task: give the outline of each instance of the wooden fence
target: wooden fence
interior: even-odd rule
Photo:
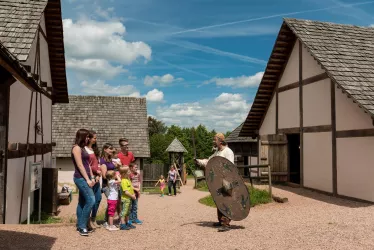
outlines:
[[[144,164],[142,172],[142,177],[143,183],[142,187],[145,188],[152,188],[156,184],[159,179],[161,175],[163,175],[166,181],[170,165],[168,164]],[[177,183],[177,187],[179,187],[180,183],[178,181]]]

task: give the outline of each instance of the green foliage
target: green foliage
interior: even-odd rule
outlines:
[[[204,125],[200,125],[195,128],[182,128],[176,125],[174,125],[167,127],[160,121],[154,118],[150,117],[148,119],[151,154],[151,158],[146,163],[169,164],[169,157],[168,152],[165,151],[172,141],[176,138],[181,142],[188,152],[184,154],[184,161],[187,167],[187,173],[192,175],[192,171],[195,170],[194,160],[194,150],[192,137],[195,137],[196,157],[200,159],[208,158],[213,152],[213,137],[216,133],[216,130],[208,131]],[[227,135],[230,132],[226,132]]]
[[[262,204],[270,203],[272,200],[268,191],[266,190],[262,190],[254,188],[250,186],[247,188],[249,189],[250,197],[250,201],[251,207],[253,207],[257,205]],[[209,195],[205,197],[200,199],[199,202],[202,204],[212,207],[216,207],[215,203],[211,195]]]
[[[55,217],[46,213],[42,211],[41,214],[41,222],[38,221],[38,212],[35,212],[30,215],[30,224],[50,224],[61,223],[61,218]],[[27,224],[27,220],[23,222],[21,223],[23,224]]]

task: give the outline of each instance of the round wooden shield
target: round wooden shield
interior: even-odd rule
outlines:
[[[225,158],[220,156],[215,156],[210,159],[207,164],[205,170],[206,181],[210,192],[217,207],[225,216],[232,220],[237,221],[243,220],[248,216],[250,209],[250,198],[249,191],[238,171],[237,167],[232,162]]]

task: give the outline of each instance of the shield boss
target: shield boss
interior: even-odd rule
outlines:
[[[226,158],[219,156],[215,156],[210,159],[205,169],[206,180],[209,190],[218,209],[227,217],[232,220],[237,221],[243,220],[248,216],[250,209],[250,198],[249,191],[238,171],[236,166]]]

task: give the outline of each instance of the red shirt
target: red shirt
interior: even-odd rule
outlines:
[[[127,155],[124,155],[122,152],[118,153],[118,157],[121,161],[122,165],[126,165],[129,166],[130,164],[131,163],[135,161],[135,159],[133,154],[130,150],[129,152],[128,150]]]

